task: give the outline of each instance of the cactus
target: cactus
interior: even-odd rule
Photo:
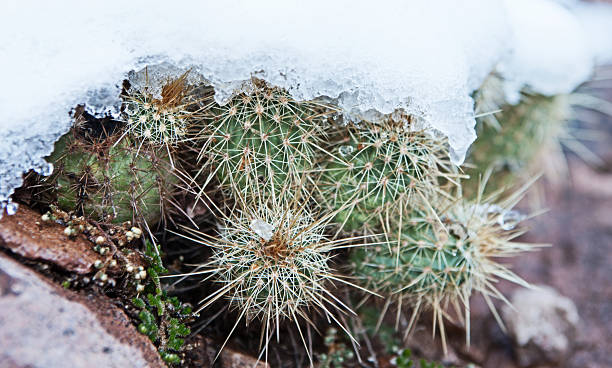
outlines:
[[[519,105],[505,107],[497,117],[500,127],[496,127],[490,124],[480,124],[478,138],[474,144],[470,156],[470,161],[481,173],[488,168],[492,168],[496,171],[493,186],[498,187],[515,184],[518,178],[528,173],[533,174],[533,167],[542,151],[551,148],[561,149],[559,141],[563,137],[570,111],[567,95],[558,95],[551,97],[535,95],[526,97]]]
[[[278,323],[284,319],[293,322],[302,334],[300,320],[313,324],[313,311],[319,312],[335,323],[348,334],[348,330],[335,315],[336,311],[354,313],[329,290],[334,281],[352,285],[334,272],[330,264],[333,250],[345,247],[351,239],[329,240],[324,233],[330,219],[330,215],[317,219],[310,214],[299,198],[287,200],[270,197],[251,202],[241,201],[243,206],[226,217],[220,229],[218,238],[213,238],[191,229],[189,238],[214,250],[210,260],[204,265],[205,269],[193,274],[211,274],[211,278],[219,284],[220,288],[203,300],[199,312],[224,295],[231,306],[239,311],[240,316],[234,328],[243,317],[246,321],[263,320],[262,339],[265,343],[265,351],[275,329],[278,337]]]
[[[464,183],[464,191],[467,196],[474,196],[477,191],[479,179],[488,169],[493,171],[490,182],[492,188],[512,187],[521,183],[544,171],[550,179],[556,179],[564,169],[562,146],[568,143],[572,148],[581,144],[573,135],[568,123],[572,115],[572,105],[581,103],[580,95],[565,95],[545,96],[523,92],[520,103],[514,106],[507,103],[501,87],[501,78],[492,75],[474,95],[477,112],[481,113],[477,120],[477,138],[472,147],[468,156],[468,161],[471,167],[467,172],[470,176],[470,180]],[[579,151],[591,153],[581,146]]]
[[[410,331],[420,312],[429,309],[433,310],[435,326],[439,328],[445,351],[446,345],[443,320],[449,316],[443,308],[450,303],[459,312],[464,309],[469,328],[469,298],[473,291],[480,291],[491,307],[490,297],[502,297],[492,284],[498,279],[505,279],[524,286],[528,284],[502,265],[496,262],[494,258],[511,256],[519,252],[532,249],[532,245],[512,242],[522,231],[514,228],[523,217],[511,209],[521,196],[517,193],[496,204],[494,202],[499,193],[484,200],[473,202],[462,200],[450,202],[445,199],[436,201],[437,217],[426,210],[417,209],[394,220],[387,235],[390,240],[386,246],[356,249],[351,255],[351,264],[355,275],[362,280],[363,286],[387,297],[384,313],[392,303],[398,303],[398,319],[403,305],[412,306],[412,314],[406,334]]]
[[[153,96],[148,80],[148,74],[145,69],[146,86],[140,90],[132,91],[124,96],[125,101],[123,113],[126,123],[126,133],[136,140],[154,145],[163,145],[174,146],[187,140],[187,132],[200,116],[202,104],[208,98],[196,97],[194,87],[187,84],[188,71],[175,79],[169,79],[161,88],[161,97],[157,98]]]
[[[337,223],[342,224],[342,229],[350,231],[359,229],[364,226],[379,228],[382,218],[388,217],[387,209],[397,210],[414,206],[424,199],[430,192],[437,191],[444,180],[452,181],[451,169],[445,142],[418,128],[418,121],[410,116],[390,116],[380,123],[362,122],[359,126],[352,124],[345,127],[337,127],[330,150],[333,154],[323,164],[321,179],[319,183],[321,194],[320,202],[327,204],[331,211],[344,207],[334,218]]]
[[[277,191],[287,183],[299,177],[314,165],[324,132],[323,126],[330,111],[328,107],[316,102],[297,102],[286,92],[277,88],[271,88],[258,81],[253,81],[252,91],[235,96],[230,102],[223,106],[215,105],[208,112],[208,117],[204,126],[194,139],[203,142],[199,160],[208,159],[203,166],[212,171],[224,187],[233,187],[244,195],[256,187],[264,187],[272,191]]]
[[[171,170],[167,152],[163,150],[137,149],[128,137],[119,141],[117,135],[93,137],[88,134],[86,129],[75,128],[55,142],[55,151],[47,159],[55,165],[55,173],[47,179],[55,185],[58,206],[65,211],[72,211],[90,218],[97,219],[107,222],[119,223],[130,221],[137,223],[144,221],[149,224],[157,223],[162,217],[164,210],[164,202],[171,197],[172,187],[178,181]]]

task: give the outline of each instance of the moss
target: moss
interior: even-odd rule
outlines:
[[[157,346],[163,360],[170,364],[180,363],[181,359],[179,355],[182,351],[184,344],[184,338],[190,334],[190,330],[186,324],[192,316],[191,307],[180,302],[177,297],[171,297],[160,287],[159,274],[168,273],[162,264],[160,255],[155,251],[155,247],[151,242],[146,241],[146,254],[150,261],[150,266],[147,270],[149,281],[145,286],[144,297],[136,297],[132,299],[133,306],[139,310],[138,317],[140,321],[138,328],[139,332],[147,336]]]

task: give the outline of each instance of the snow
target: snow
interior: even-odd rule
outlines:
[[[526,85],[543,93],[568,92],[589,75],[593,61],[592,48],[578,45],[585,36],[580,22],[562,5],[544,0],[495,0],[327,1],[183,1],[156,3],[142,0],[92,2],[68,0],[59,2],[24,0],[5,4],[0,15],[0,128],[5,141],[0,147],[0,202],[6,204],[9,196],[21,183],[21,174],[31,168],[44,172],[50,171],[43,158],[52,151],[54,141],[70,127],[69,111],[78,103],[85,103],[92,113],[116,112],[120,102],[117,96],[120,83],[132,71],[137,71],[148,65],[157,65],[174,72],[191,68],[193,72],[213,85],[219,102],[225,101],[253,75],[288,90],[297,99],[327,98],[340,106],[347,116],[354,118],[392,112],[399,108],[422,117],[433,130],[449,137],[453,162],[460,164],[468,147],[475,138],[472,93],[498,64],[509,79],[507,91],[510,95]]]
[[[515,104],[519,101],[521,88],[525,86],[536,92],[548,95],[552,95],[570,92],[587,79],[591,75],[594,64],[594,57],[588,46],[586,33],[577,18],[569,10],[555,2],[544,0],[505,0],[513,35],[511,55],[500,63],[498,70],[504,79],[504,88],[508,102]]]
[[[585,4],[576,2],[570,8],[573,13],[577,16],[578,20],[583,27],[587,35],[587,44],[591,51],[595,56],[595,60],[597,64],[608,64],[612,62],[612,5],[608,4],[600,3]]]

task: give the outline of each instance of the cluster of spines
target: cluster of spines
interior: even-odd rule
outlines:
[[[127,128],[130,133],[139,139],[156,144],[175,144],[181,140],[185,139],[187,131],[187,123],[176,108],[168,110],[160,109],[151,96],[146,94],[133,95],[126,103],[124,112],[127,117]]]
[[[281,321],[288,320],[294,323],[305,346],[306,342],[300,323],[304,321],[313,325],[313,312],[322,314],[348,333],[344,324],[336,315],[340,313],[353,314],[352,310],[330,291],[334,282],[354,286],[333,270],[331,260],[335,251],[346,246],[352,239],[329,239],[325,233],[332,216],[314,216],[297,198],[257,196],[254,202],[244,201],[239,209],[234,209],[224,220],[217,237],[211,237],[193,230],[188,230],[189,238],[212,249],[214,254],[198,273],[208,274],[220,285],[218,290],[202,301],[200,311],[223,296],[239,313],[234,330],[242,318],[247,321],[259,320],[263,322],[261,339],[266,342],[262,354],[267,353],[267,346],[275,332],[277,340]]]
[[[187,82],[189,70],[176,78],[167,80],[162,86],[159,96],[154,96],[148,82],[148,74],[145,70],[147,83],[141,90],[127,91],[124,96],[125,101],[123,111],[124,119],[126,123],[125,134],[129,135],[141,144],[145,143],[151,145],[173,147],[188,140],[188,133],[197,120],[201,119],[201,113],[207,105],[210,96],[198,97],[195,92],[196,88]]]
[[[336,221],[346,232],[364,228],[380,229],[382,220],[390,215],[389,211],[396,211],[413,207],[430,197],[432,193],[439,191],[440,182],[453,180],[445,142],[431,133],[415,127],[415,118],[405,115],[398,119],[390,116],[378,123],[364,122],[336,127],[332,135],[334,139],[328,150],[331,154],[326,157],[322,164],[321,177],[318,183],[321,200],[332,212],[343,207],[336,217]]]

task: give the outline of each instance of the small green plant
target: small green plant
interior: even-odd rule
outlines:
[[[283,90],[266,86],[263,82],[253,80],[252,90],[236,96],[224,106],[214,105],[207,112],[203,127],[194,139],[201,142],[200,162],[204,162],[204,172],[209,171],[227,188],[237,189],[243,195],[265,186],[267,191],[279,191],[289,182],[300,178],[303,173],[313,167],[324,136],[323,128],[330,110],[327,106],[316,102],[298,102]]]
[[[438,190],[441,182],[450,180],[451,172],[447,149],[444,141],[419,128],[417,120],[410,116],[400,116],[396,114],[379,123],[362,122],[358,125],[338,126],[332,135],[333,141],[329,149],[332,154],[323,164],[321,179],[318,183],[320,194],[320,201],[328,205],[330,211],[342,210],[337,213],[335,220],[344,230],[351,231],[369,227],[378,228],[389,215],[389,211],[399,211],[403,208],[410,208],[421,202],[432,192]]]
[[[324,343],[327,349],[326,353],[316,354],[319,362],[318,368],[340,368],[345,367],[354,359],[355,355],[351,348],[346,345],[337,335],[338,330],[330,326],[324,338]]]
[[[190,330],[185,324],[192,315],[191,307],[181,303],[177,297],[169,297],[161,286],[159,275],[167,273],[161,261],[161,257],[151,242],[146,240],[146,254],[150,262],[150,267],[146,270],[150,280],[146,285],[143,292],[144,298],[139,296],[132,299],[132,304],[139,310],[138,317],[140,321],[138,328],[139,332],[148,336],[151,341],[156,344],[163,360],[167,363],[173,364],[181,362],[179,355],[184,343],[184,337],[189,336]]]
[[[418,360],[418,366],[417,361],[413,359],[411,349],[402,349],[397,352],[396,356],[392,359],[391,363],[395,366],[399,368],[443,368],[442,364],[435,362],[428,362],[424,359]]]

